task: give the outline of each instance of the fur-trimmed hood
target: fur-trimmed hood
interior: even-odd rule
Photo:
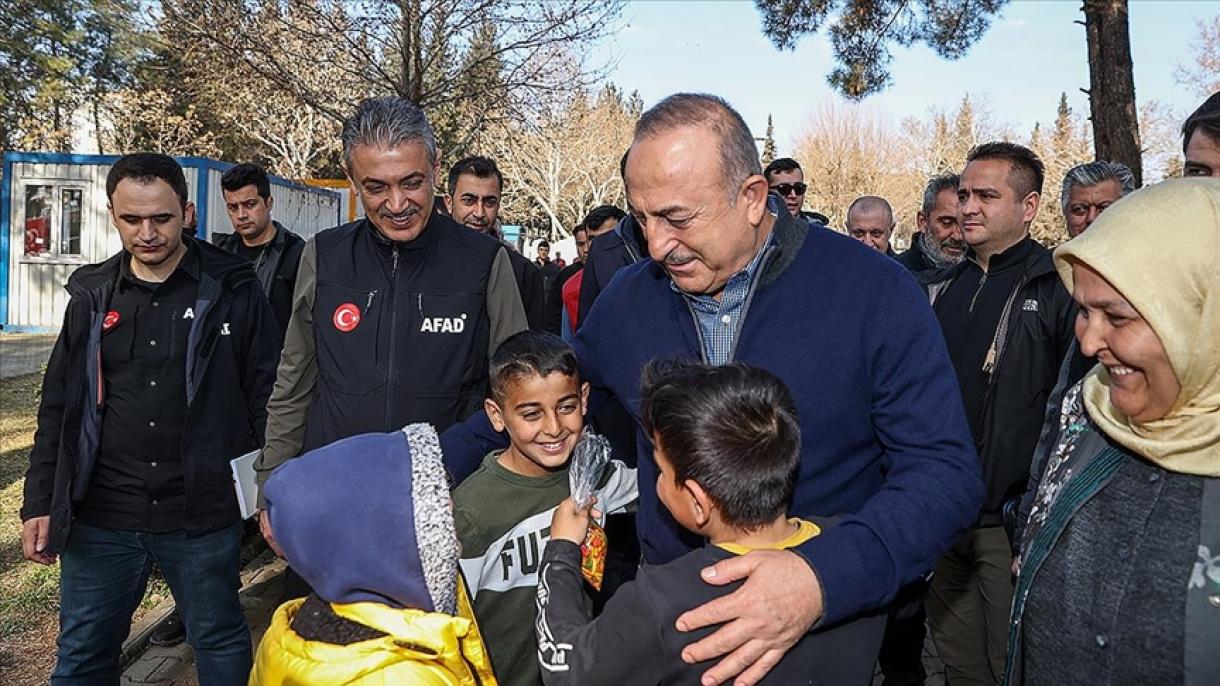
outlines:
[[[266,483],[266,499],[273,530],[289,564],[314,588],[322,599],[335,604],[366,602],[451,614],[455,613],[459,550],[438,437],[430,424],[412,424],[397,432],[356,435],[309,452],[280,466]]]

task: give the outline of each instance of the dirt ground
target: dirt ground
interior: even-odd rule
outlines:
[[[22,501],[24,480],[36,426],[36,415],[42,375],[37,373],[0,380],[0,684],[7,686],[30,686],[47,683],[54,661],[57,628],[59,569],[57,565],[46,567],[25,561],[22,556],[20,541],[21,523],[19,513]],[[137,615],[157,604],[168,592],[162,582],[153,581]]]

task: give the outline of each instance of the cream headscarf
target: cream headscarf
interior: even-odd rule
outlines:
[[[1135,192],[1107,209],[1086,232],[1058,248],[1053,255],[1056,267],[1069,292],[1074,288],[1070,260],[1082,261],[1100,274],[1131,303],[1159,337],[1182,389],[1177,400],[1165,418],[1138,424],[1112,406],[1110,399],[1110,375],[1098,364],[1086,377],[1082,394],[1090,416],[1110,439],[1170,471],[1207,476],[1220,476],[1220,179],[1174,179]]]

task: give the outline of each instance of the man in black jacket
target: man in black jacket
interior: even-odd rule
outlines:
[[[950,267],[963,259],[967,246],[962,234],[957,213],[958,207],[957,191],[960,179],[957,174],[948,173],[932,177],[924,188],[921,208],[917,213],[917,225],[920,230],[913,235],[910,248],[894,258],[913,273]]]
[[[279,342],[281,346],[291,313],[292,298],[301,254],[304,246],[304,240],[271,218],[274,201],[271,195],[270,181],[265,171],[256,164],[247,163],[238,165],[225,172],[221,179],[222,193],[229,218],[234,230],[233,234],[217,234],[213,239],[214,244],[253,263],[260,285],[271,304],[279,334]]]
[[[613,205],[601,205],[591,210],[573,232],[577,250],[577,257],[573,262],[559,271],[547,294],[547,330],[557,335],[569,335],[575,327],[575,322],[570,322],[570,327],[566,334],[563,330],[563,317],[566,304],[564,294],[565,286],[571,278],[582,273],[589,259],[592,241],[598,237],[613,230],[626,214],[623,210]],[[577,302],[579,300],[580,286],[583,281],[583,277],[574,285]]]
[[[499,238],[497,230],[503,179],[502,175],[495,162],[488,157],[470,156],[458,161],[449,170],[445,204],[451,217],[468,228]],[[543,276],[539,268],[532,261],[510,248],[507,252],[517,284],[530,329],[534,331],[543,331],[547,315]]]
[[[306,451],[359,433],[392,431],[414,422],[429,422],[440,431],[480,410],[486,395],[490,355],[506,338],[528,327],[506,248],[493,237],[466,228],[433,209],[433,189],[440,167],[432,129],[420,108],[400,97],[365,99],[345,122],[342,135],[347,173],[365,208],[365,219],[318,233],[305,244],[291,316],[273,393],[269,401],[265,446],[256,464],[260,488],[278,465]],[[260,518],[265,538],[276,547],[265,509]],[[306,594],[307,588],[298,584],[288,595]]]
[[[272,314],[249,263],[207,244],[183,237],[184,220],[193,215],[181,166],[165,155],[141,153],[119,159],[106,178],[111,213],[124,249],[105,262],[80,268],[69,279],[70,302],[47,369],[21,514],[24,557],[45,565],[60,559],[60,630],[53,683],[118,683],[121,647],[154,560],[161,567],[187,626],[201,685],[243,683],[251,666],[250,635],[238,600],[241,523],[228,460],[257,447],[265,425],[265,405],[275,377],[275,332]]]
[[[987,143],[972,149],[959,183],[958,198],[964,236],[970,247],[964,262],[923,278],[942,327],[980,459],[987,493],[975,528],[937,564],[927,605],[930,626],[950,682],[998,683],[1004,668],[1011,593],[1011,554],[1001,515],[1006,503],[1022,496],[1046,404],[1073,336],[1074,306],[1053,267],[1050,252],[1029,237],[1029,228],[1039,208],[1044,172],[1042,163],[1031,150],[1011,143]]]

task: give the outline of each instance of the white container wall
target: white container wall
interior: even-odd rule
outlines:
[[[70,273],[83,264],[101,262],[122,248],[108,215],[105,179],[116,156],[8,152],[4,154],[0,199],[0,328],[9,331],[52,331],[60,327],[68,297],[64,287]],[[274,218],[304,237],[347,220],[339,193],[273,177]],[[210,238],[213,233],[232,232],[221,195],[220,177],[233,165],[200,158],[179,158],[186,177],[189,200],[197,205],[200,237]]]

